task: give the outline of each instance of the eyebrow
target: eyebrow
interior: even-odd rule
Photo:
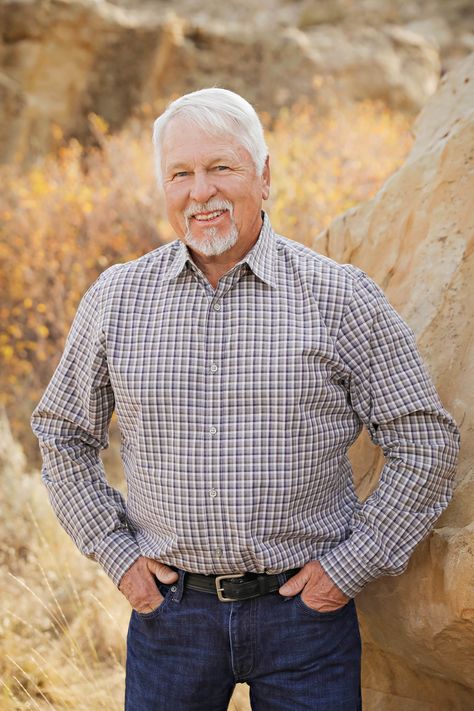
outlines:
[[[220,153],[210,157],[207,161],[207,165],[211,165],[217,163],[224,163],[235,162],[237,157],[232,150],[232,154],[229,152],[226,157],[224,154]],[[187,170],[190,166],[183,161],[177,161],[166,166],[166,173],[182,170]]]
[[[166,171],[167,173],[172,172],[174,172],[178,170],[183,169],[186,167],[184,163],[180,162],[175,163],[171,164],[168,166],[166,166]]]

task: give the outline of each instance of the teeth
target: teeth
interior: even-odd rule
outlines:
[[[217,211],[203,215],[201,214],[196,214],[195,213],[194,218],[199,221],[206,221],[214,219],[220,215],[223,214],[224,210],[220,210],[222,211]]]

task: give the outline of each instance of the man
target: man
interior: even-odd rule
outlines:
[[[415,545],[424,537],[450,499],[459,435],[425,372],[410,331],[367,275],[349,265],[340,265],[289,239],[276,235],[261,208],[270,190],[270,167],[262,128],[254,109],[241,97],[223,89],[207,89],[178,98],[156,121],[154,135],[158,174],[170,222],[179,239],[137,260],[109,268],[90,288],[81,303],[61,361],[32,419],[44,456],[43,478],[59,520],[83,552],[99,562],[131,604],[126,677],[126,711],[225,711],[236,681],[249,683],[253,711],[354,711],[360,708],[360,639],[353,598],[371,579],[402,572]],[[347,453],[364,423],[387,459],[377,490],[361,505],[355,496]],[[107,429],[114,407],[118,415],[128,492],[127,504],[106,482],[98,452],[107,445]]]

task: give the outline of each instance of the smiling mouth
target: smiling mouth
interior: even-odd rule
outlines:
[[[199,222],[207,223],[215,220],[222,216],[228,210],[224,209],[225,210],[217,210],[210,212],[195,213],[192,218]]]

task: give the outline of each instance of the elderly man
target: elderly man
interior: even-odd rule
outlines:
[[[415,545],[423,538],[450,499],[458,445],[457,427],[443,407],[424,369],[411,333],[374,283],[356,267],[338,264],[293,241],[274,233],[261,205],[271,190],[269,160],[261,125],[253,108],[240,96],[222,89],[206,89],[179,98],[156,120],[154,135],[157,170],[171,224],[179,239],[134,261],[109,268],[83,297],[58,368],[32,418],[44,458],[43,478],[58,518],[84,554],[98,561],[131,604],[126,677],[126,711],[225,711],[236,682],[248,682],[253,711],[354,711],[360,708],[360,639],[353,597],[371,580],[403,571]],[[347,452],[364,424],[387,458],[378,488],[362,505],[356,497]],[[115,408],[118,416],[128,493],[127,501],[106,483],[98,452],[107,445],[108,424]]]

